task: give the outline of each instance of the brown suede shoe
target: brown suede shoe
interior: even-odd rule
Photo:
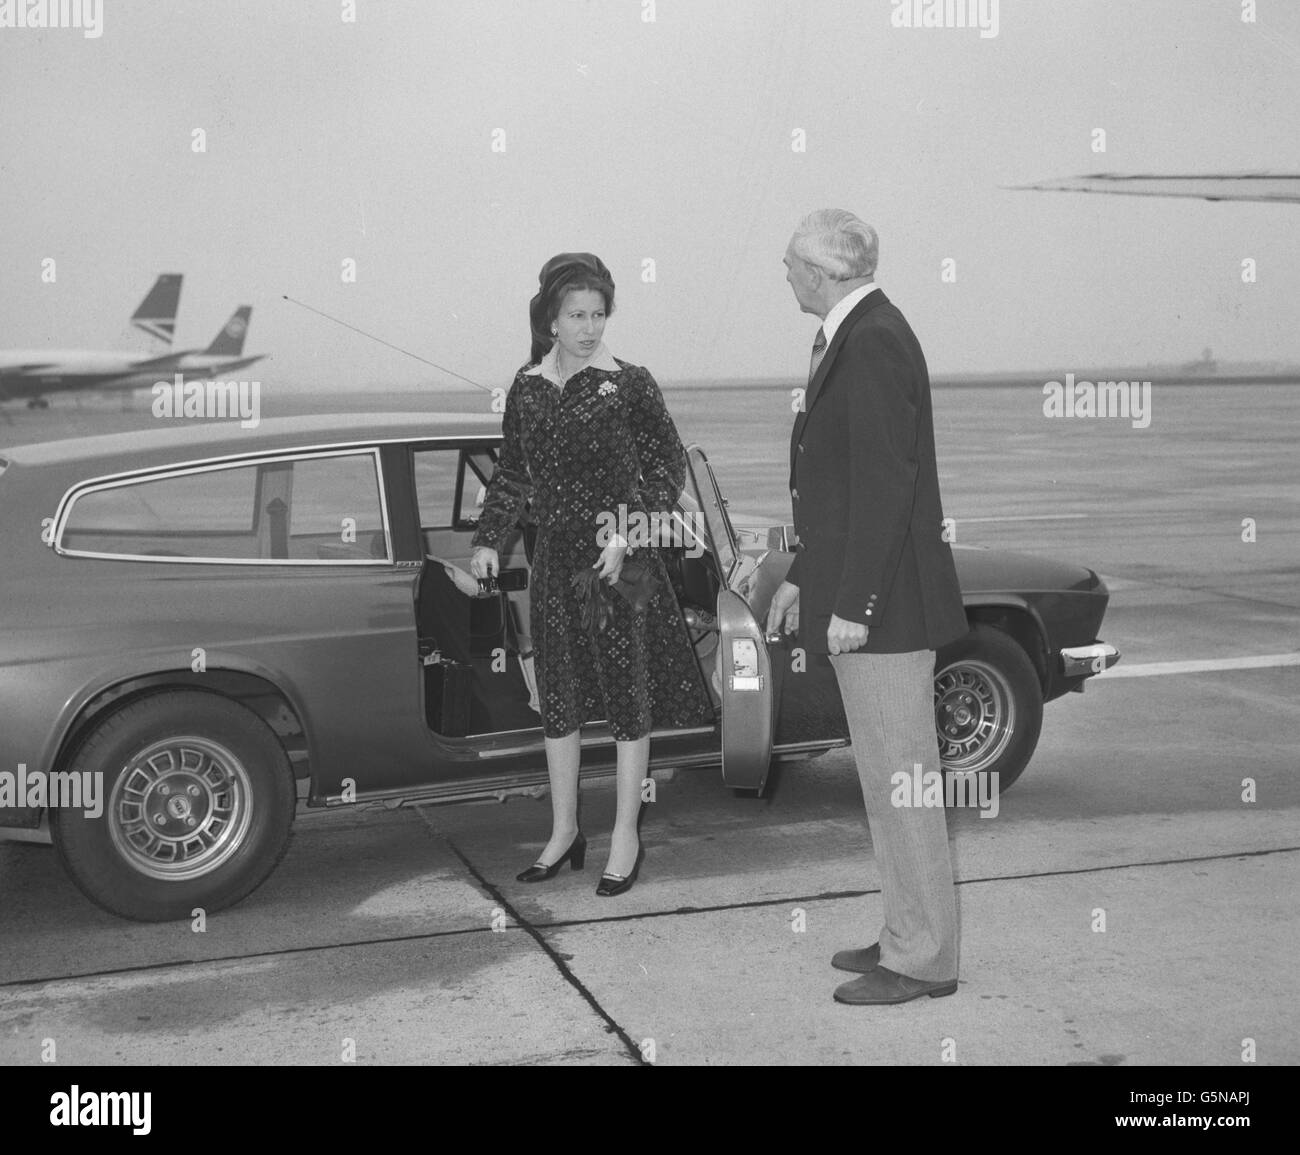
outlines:
[[[902,975],[885,968],[878,966],[873,970],[840,986],[834,991],[834,999],[838,1002],[856,1005],[881,1005],[902,1003],[926,995],[936,998],[956,993],[958,983],[956,979],[940,982],[921,980]]]
[[[850,972],[862,974],[875,970],[879,966],[880,950],[878,942],[866,948],[844,950],[836,952],[832,959],[831,964],[834,968]]]

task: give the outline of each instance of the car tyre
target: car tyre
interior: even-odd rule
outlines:
[[[240,902],[266,879],[286,852],[296,807],[296,788],[286,753],[272,730],[249,709],[213,693],[182,691],[154,695],[121,708],[95,727],[66,767],[70,772],[102,772],[101,815],[91,818],[81,809],[52,809],[51,832],[57,851],[73,880],[88,898],[111,913],[146,922],[189,918],[197,907],[210,913]]]
[[[1043,707],[1042,689],[1034,666],[1021,646],[1007,634],[988,625],[976,624],[963,638],[938,652],[934,682],[935,718],[944,776],[959,774],[972,775],[996,772],[999,791],[1004,793],[1021,775],[1036,747],[1041,730]]]

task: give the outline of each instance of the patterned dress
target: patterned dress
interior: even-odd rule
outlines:
[[[585,722],[607,719],[615,740],[636,740],[655,728],[712,724],[713,708],[661,557],[654,548],[638,548],[632,555],[649,562],[658,579],[658,590],[643,615],[637,615],[620,594],[609,598],[615,614],[603,633],[592,633],[581,624],[582,595],[572,586],[573,574],[596,564],[602,551],[600,533],[625,505],[628,515],[671,510],[685,481],[685,453],[656,382],[647,370],[605,355],[578,372],[560,387],[531,367],[520,369],[505,402],[502,452],[490,483],[473,545],[499,549],[528,502],[538,530],[530,583],[532,634],[544,735],[561,738]]]

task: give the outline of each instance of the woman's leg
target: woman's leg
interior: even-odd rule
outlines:
[[[559,739],[545,738],[545,744],[552,809],[552,831],[550,840],[538,860],[545,865],[553,864],[568,850],[578,831],[578,787],[580,756],[579,730],[575,730]]]
[[[648,734],[641,739],[617,742],[617,801],[615,822],[606,872],[628,877],[634,867],[639,847],[637,824],[641,806],[641,789],[648,770],[650,738]]]

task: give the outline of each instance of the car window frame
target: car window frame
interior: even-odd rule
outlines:
[[[408,456],[413,479],[417,455],[424,452],[439,451],[457,454],[456,477],[451,505],[451,522],[447,525],[425,525],[418,490],[415,495],[417,518],[421,532],[473,532],[479,519],[465,516],[465,500],[468,490],[467,475],[472,473],[478,482],[485,486],[489,485],[500,457],[500,435],[491,438],[467,440],[459,439],[450,444],[424,439],[408,444]],[[475,455],[486,457],[491,467],[485,475],[474,462]]]
[[[702,447],[697,442],[685,447],[685,457],[691,498],[701,516],[704,530],[704,543],[722,588],[729,590],[744,561],[735,529],[731,521],[727,501],[723,496],[711,463]],[[710,508],[717,513],[725,539],[724,543],[715,541],[713,521],[710,516]],[[702,481],[695,467],[696,458],[704,466],[705,476]],[[724,562],[719,545],[725,545],[731,560]],[[703,491],[703,481],[708,483],[710,494],[708,498]]]
[[[387,482],[378,445],[369,443],[345,447],[274,451],[231,458],[154,467],[136,472],[89,479],[70,488],[61,500],[50,544],[56,554],[63,557],[97,560],[214,566],[291,567],[391,567],[396,563]],[[93,493],[176,477],[274,464],[337,457],[370,457],[375,472],[386,552],[383,558],[322,559],[194,557],[116,553],[71,548],[63,545],[63,536],[77,500]]]
[[[478,482],[485,487],[489,486],[500,458],[499,445],[486,447],[481,451],[490,461],[492,468],[485,476],[472,459],[480,450],[477,445],[461,446],[457,482],[455,504],[453,512],[454,523],[453,528],[460,529],[474,529],[479,519],[466,517],[464,511],[464,499],[466,487],[467,474],[472,472]]]

